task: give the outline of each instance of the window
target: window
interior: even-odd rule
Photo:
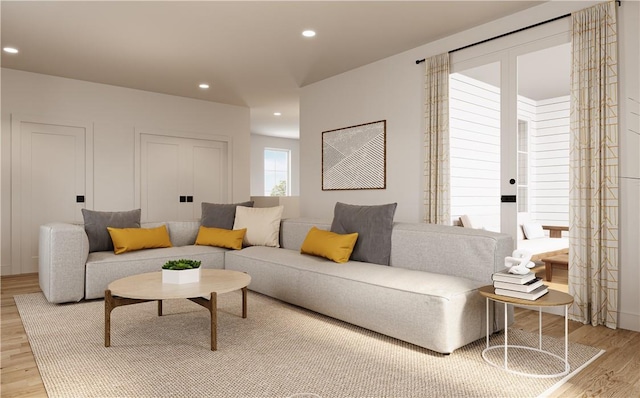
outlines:
[[[264,196],[288,196],[290,191],[289,175],[290,151],[281,149],[265,149],[264,154]]]

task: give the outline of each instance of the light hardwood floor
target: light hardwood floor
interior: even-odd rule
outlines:
[[[0,298],[1,302],[0,313],[0,345],[1,357],[0,391],[2,397],[46,397],[47,395],[34,358],[21,320],[14,301],[13,296],[22,294],[39,292],[38,274],[26,274],[28,275],[6,276],[1,277]]]
[[[555,397],[640,397],[640,333],[621,329],[613,330],[601,326],[596,327],[569,322],[569,337],[571,341],[607,350],[607,352],[570,380],[551,396]],[[37,273],[28,275],[6,276],[1,278],[1,375],[0,389],[2,397],[46,397],[46,393],[27,338],[13,298],[14,295],[39,292]],[[512,327],[536,332],[538,324],[538,312],[516,308],[516,322]],[[562,317],[548,314],[543,315],[543,334],[562,338],[564,331],[564,322]],[[554,282],[563,283],[560,273],[557,281],[554,273]]]

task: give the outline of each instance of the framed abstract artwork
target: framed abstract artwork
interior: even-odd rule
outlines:
[[[322,132],[322,190],[347,190],[386,189],[386,120],[374,122]]]

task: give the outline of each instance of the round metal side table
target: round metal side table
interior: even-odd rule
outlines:
[[[568,306],[573,303],[573,297],[566,293],[551,289],[549,289],[548,293],[536,300],[527,300],[500,295],[495,294],[494,286],[488,285],[480,288],[479,293],[486,298],[486,347],[482,354],[484,360],[488,363],[496,367],[502,368],[508,372],[529,377],[548,378],[563,376],[569,373],[570,367],[568,360]],[[530,307],[537,307],[539,315],[539,339],[538,348],[518,345],[509,345],[508,338],[508,313],[507,309],[509,304]],[[517,371],[509,368],[508,363],[508,348],[515,348],[533,351],[542,353],[558,359],[564,363],[564,371],[552,374],[533,374]],[[564,306],[564,359],[560,356],[545,350],[542,347],[542,307],[554,307],[556,306]],[[489,302],[491,301],[504,304],[504,323],[505,327],[504,331],[505,335],[504,344],[492,346],[489,345]],[[503,364],[498,364],[491,361],[487,356],[487,352],[496,349],[504,349],[504,359]]]

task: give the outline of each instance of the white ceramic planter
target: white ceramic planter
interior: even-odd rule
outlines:
[[[179,284],[194,283],[200,281],[200,267],[195,269],[175,270],[162,269],[162,282],[170,284]]]

